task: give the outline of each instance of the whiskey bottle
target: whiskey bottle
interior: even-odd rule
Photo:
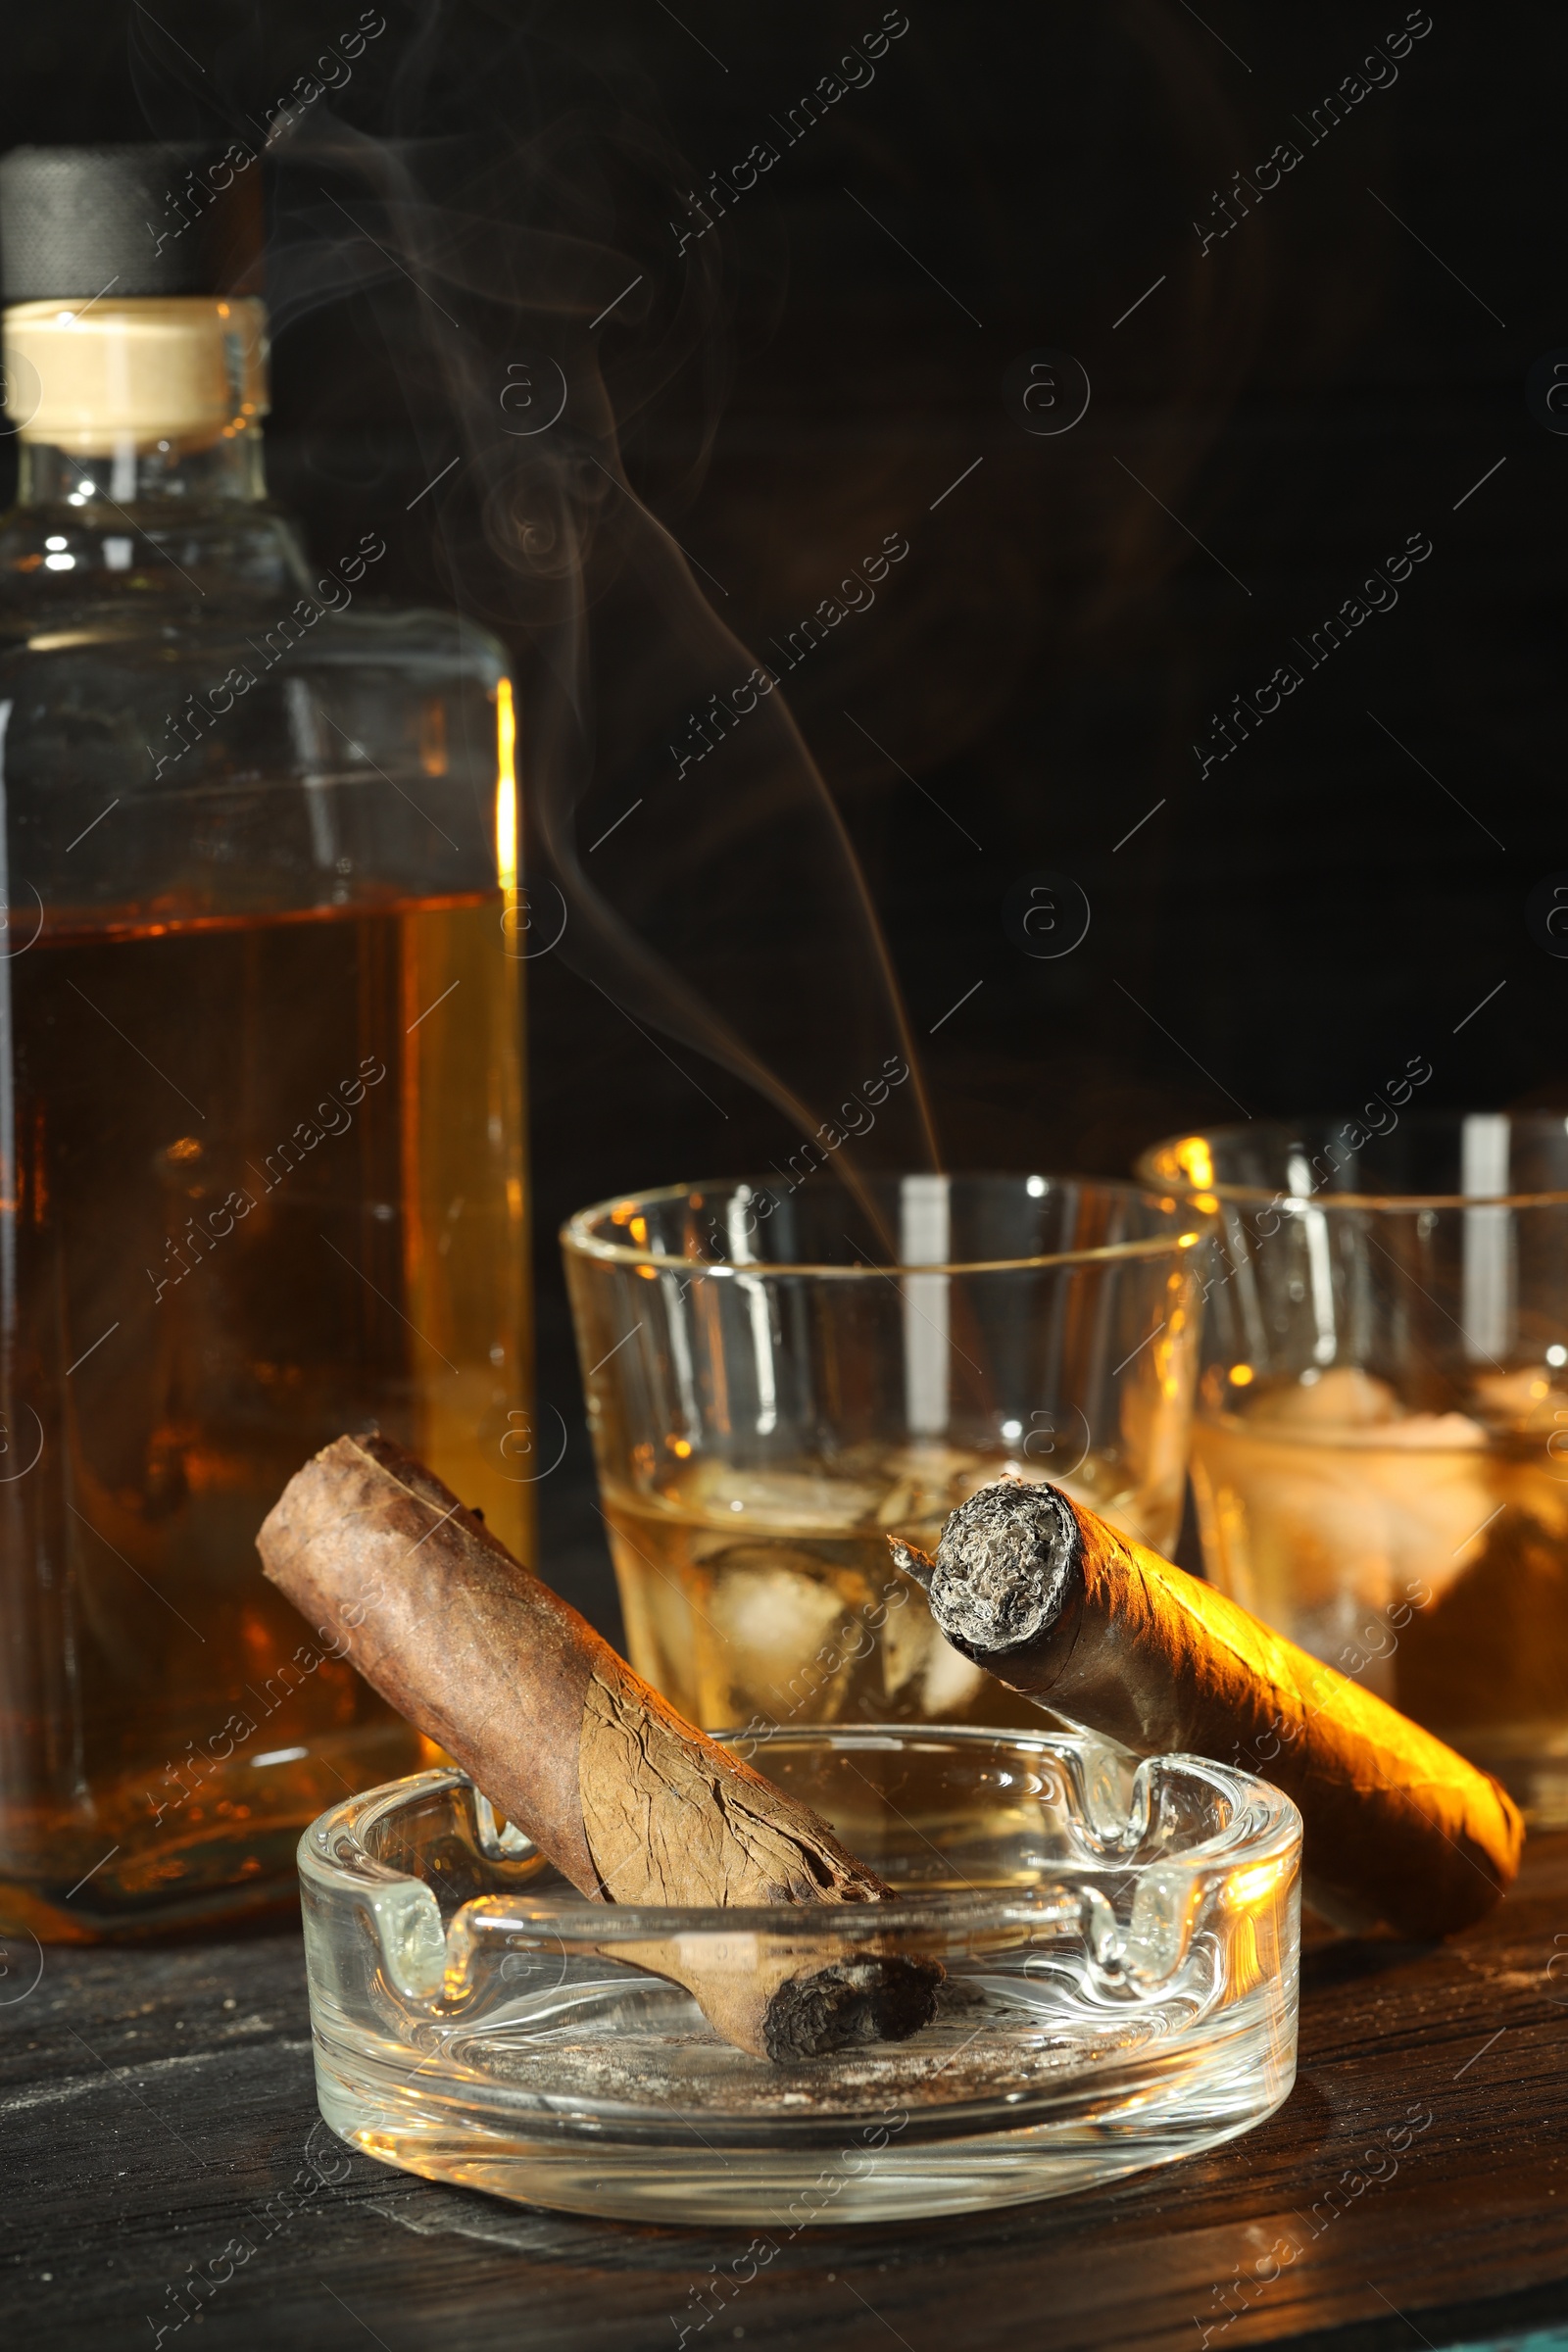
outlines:
[[[457,617],[378,602],[375,572],[402,514],[371,507],[344,544],[315,551],[266,498],[261,428],[269,403],[258,166],[176,148],[16,149],[0,163],[5,395],[19,457],[19,503],[0,522],[0,1928],[75,1940],[224,1918],[287,1898],[299,1832],[328,1801],[419,1765],[421,1744],[261,1577],[253,1537],[285,1478],[337,1433],[378,1427],[413,1446],[527,1554],[532,1455],[512,682],[499,645]]]

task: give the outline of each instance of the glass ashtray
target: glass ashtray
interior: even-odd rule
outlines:
[[[817,1813],[896,1890],[886,1905],[722,1909],[641,1908],[585,1902],[458,1770],[427,1772],[354,1797],[321,1815],[299,1845],[318,2097],[324,2120],[348,2143],[403,2170],[541,2206],[647,2222],[800,2226],[966,2212],[1059,2194],[1223,2142],[1271,2114],[1292,2088],[1297,2049],[1300,1819],[1290,1800],[1266,1783],[1198,1757],[1134,1758],[1083,1732],[872,1726],[780,1730],[728,1742]],[[786,2067],[746,2055],[713,2033],[689,1993],[655,1971],[662,1950],[673,1967],[755,1971],[804,1942],[816,1955],[899,1954],[943,1968],[934,2020],[906,2041],[858,2045]]]

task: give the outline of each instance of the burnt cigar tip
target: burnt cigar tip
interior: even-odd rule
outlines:
[[[1080,1541],[1076,1520],[1066,1499],[1049,1485],[1003,1480],[980,1489],[949,1516],[941,1536],[929,1589],[930,1607],[940,1631],[956,1646],[980,1661],[1023,1648],[1047,1635],[1060,1619],[1069,1598]]]
[[[763,2032],[768,2057],[776,2064],[788,2064],[866,2042],[906,2040],[933,2020],[944,1972],[940,1964],[898,1956],[839,1961],[808,1977],[790,1980],[775,1992],[764,2017]]]

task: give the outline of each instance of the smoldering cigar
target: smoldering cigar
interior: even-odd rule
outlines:
[[[1496,1783],[1423,1729],[1253,1619],[1242,1607],[1115,1530],[1060,1489],[1006,1479],[981,1489],[948,1518],[934,1558],[890,1538],[895,1561],[926,1586],[934,1622],[953,1644],[1012,1688],[1144,1754],[1186,1752],[1225,1761],[1275,1739],[1267,1776],[1298,1803],[1305,1827],[1304,1862],[1309,1898],[1330,1918],[1356,1930],[1381,1922],[1409,1936],[1445,1936],[1485,1915],[1514,1879],[1524,1835],[1518,1810]]]

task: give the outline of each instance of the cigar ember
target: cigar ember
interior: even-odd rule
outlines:
[[[1215,1590],[1117,1532],[1061,1490],[1007,1479],[981,1489],[948,1518],[934,1558],[890,1537],[895,1561],[926,1587],[933,1617],[947,1640],[1004,1683],[1140,1753],[1185,1752],[1253,1769],[1289,1793],[1302,1812],[1306,1897],[1329,1918],[1357,1931],[1380,1923],[1411,1937],[1445,1936],[1486,1914],[1514,1879],[1524,1835],[1519,1811],[1495,1782],[1392,1707],[1268,1629]]]
[[[888,1899],[891,1889],[842,1846],[827,1824],[683,1719],[565,1602],[531,1573],[416,1459],[381,1437],[339,1438],[292,1479],[257,1537],[265,1573],[396,1708],[458,1760],[505,1819],[519,1826],[582,1896],[608,1904],[726,1908],[799,1904],[805,1913]],[[861,2041],[906,2039],[933,2016],[941,1968],[858,1942],[851,1952],[804,1921],[799,1944],[750,1969],[688,1959],[701,1936],[638,1947],[649,1968],[685,1985],[720,2034],[748,2052],[785,2064]]]

